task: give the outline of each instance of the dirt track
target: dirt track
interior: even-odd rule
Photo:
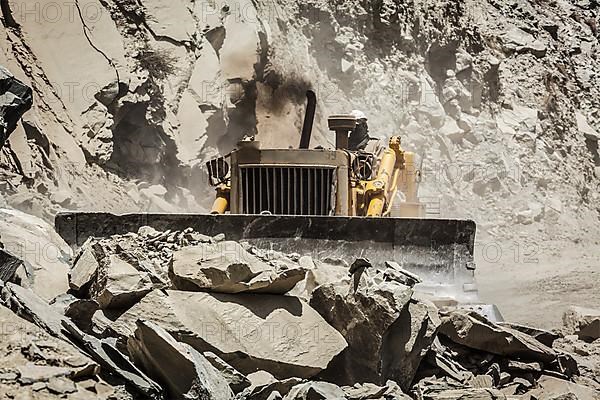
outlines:
[[[562,242],[546,242],[538,245],[532,245],[526,250],[523,246],[516,246],[512,243],[492,244],[481,244],[476,246],[477,276],[482,302],[495,303],[507,320],[547,328],[554,328],[562,326],[562,316],[565,309],[571,305],[598,307],[600,298],[600,244],[577,244]],[[494,251],[500,249],[501,257]]]

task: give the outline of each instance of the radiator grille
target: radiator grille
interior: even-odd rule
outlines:
[[[331,167],[285,167],[263,166],[246,166],[240,168],[241,212],[245,214],[259,214],[266,211],[276,215],[331,215],[334,202],[335,168]]]

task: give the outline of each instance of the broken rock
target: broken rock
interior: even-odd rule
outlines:
[[[101,340],[80,331],[71,321],[65,320],[61,322],[63,327],[68,333],[68,336],[95,361],[101,366],[104,371],[109,372],[113,375],[119,377],[140,392],[151,398],[157,398],[162,391],[161,387],[148,377],[138,368],[122,353],[115,347],[114,343],[106,339]]]
[[[385,386],[378,386],[370,383],[356,384],[351,387],[344,387],[342,388],[345,393],[348,400],[365,400],[369,399],[384,400],[409,400],[410,398],[408,395],[404,394],[400,388],[395,382],[391,380],[387,382]]]
[[[527,393],[533,398],[544,400],[572,399],[583,400],[596,400],[600,399],[600,392],[595,390],[575,383],[549,376],[543,375],[538,381],[537,383],[539,387]]]
[[[309,256],[300,257],[299,264],[307,269],[305,278],[296,285],[288,294],[300,297],[305,300],[309,301],[313,290],[321,285],[336,282],[348,281],[350,276],[348,266],[341,263],[337,263],[332,260],[328,262],[314,260]]]
[[[53,307],[40,297],[30,290],[11,283],[7,283],[2,290],[1,294],[5,304],[19,316],[33,322],[36,325],[40,327],[55,337],[63,337],[62,332],[62,321],[66,319]]]
[[[94,254],[91,246],[87,246],[84,243],[81,253],[75,261],[73,268],[69,272],[69,287],[76,292],[79,292],[89,285],[95,277],[98,271],[99,265]]]
[[[8,282],[12,280],[18,268],[22,265],[22,261],[19,259],[2,250],[0,246],[0,281]]]
[[[211,352],[204,352],[203,355],[220,373],[227,381],[230,387],[234,393],[238,393],[242,391],[248,387],[252,385],[249,379],[219,357],[215,354]]]
[[[7,308],[0,306],[0,358],[2,362],[0,369],[0,398],[4,399],[3,384],[10,384],[35,385],[41,389],[45,388],[47,383],[58,377],[66,379],[66,377],[77,379],[95,375],[98,371],[98,366],[71,344],[51,336],[48,332],[18,316]],[[27,398],[27,394],[22,394],[23,398]]]
[[[407,391],[410,386],[421,361],[431,347],[440,324],[440,320],[437,308],[429,302],[412,299],[408,305],[404,307],[398,319],[390,328],[384,343],[382,358],[382,373],[388,379],[392,379]]]
[[[568,308],[563,317],[563,323],[570,333],[578,335],[579,338],[586,341],[593,341],[600,338],[600,310],[573,306]]]
[[[205,290],[224,293],[255,292],[277,294],[282,294],[288,292],[304,277],[306,270],[298,265],[294,266],[268,263],[249,253],[238,242],[228,241],[216,243],[204,243],[197,246],[190,246],[175,252],[169,273],[175,288],[183,290]]]
[[[55,231],[53,227],[45,221],[35,216],[11,209],[0,208],[0,222],[1,242],[4,246],[4,251],[23,261],[27,271],[27,285],[38,295],[48,301],[68,290],[68,273],[70,266],[68,261],[71,256],[71,249]]]
[[[71,380],[63,377],[55,377],[50,379],[47,385],[47,389],[52,393],[59,395],[63,395],[71,393],[77,392],[78,390],[75,383]]]
[[[262,384],[254,385],[244,390],[238,397],[239,400],[271,400],[280,399],[290,391],[295,386],[302,383],[302,379],[296,378],[289,378],[280,381],[274,380],[269,380]]]
[[[538,361],[549,363],[557,359],[557,354],[554,350],[544,345],[533,338],[517,330],[495,324],[475,312],[462,310],[457,310],[448,313],[442,317],[442,323],[438,331],[454,342],[470,348],[502,356],[521,358],[525,360]]]
[[[437,392],[433,392],[423,396],[423,400],[506,400],[507,396],[499,390],[488,388],[465,388],[461,389],[450,389]]]
[[[36,365],[32,363],[29,363],[25,365],[17,368],[19,375],[19,382],[26,385],[35,383],[36,382],[46,382],[52,378],[68,376],[71,372],[69,368],[50,366]]]
[[[515,27],[505,32],[501,38],[505,52],[530,53],[537,57],[544,57],[547,50],[546,45],[529,33],[519,28]]]
[[[105,276],[102,279],[101,288],[96,297],[96,299],[102,309],[113,308],[125,308],[131,306],[146,294],[152,290],[153,284],[148,273],[138,271],[136,268],[116,255],[110,255],[108,258],[108,266],[104,272]]]
[[[239,371],[246,374],[262,368],[279,378],[293,376],[305,378],[315,375],[327,367],[332,358],[341,352],[346,346],[344,338],[313,309],[296,297],[261,294],[227,294],[200,292],[167,291],[154,291],[144,297],[141,301],[119,317],[112,325],[112,329],[124,336],[131,336],[136,328],[136,322],[139,316],[156,323],[179,340],[189,344],[200,352],[212,351]]]
[[[310,304],[324,317],[326,321],[343,335],[348,343],[348,348],[334,360],[328,369],[323,374],[324,379],[343,384],[352,384],[356,382],[371,382],[381,384],[392,378],[388,373],[394,373],[393,369],[382,369],[383,358],[394,359],[402,359],[409,356],[406,349],[399,346],[388,346],[387,339],[394,324],[400,317],[403,309],[409,302],[413,292],[411,288],[391,279],[383,270],[374,270],[374,268],[360,268],[352,276],[352,282],[331,283],[319,286],[313,291]],[[404,338],[409,347],[417,338]],[[414,320],[415,327],[423,321]],[[420,350],[415,350],[415,355],[421,354]],[[413,380],[410,378],[402,378],[402,381]],[[407,376],[415,371],[406,371]]]
[[[559,335],[555,333],[550,331],[532,327],[514,323],[504,322],[500,322],[499,325],[503,326],[519,331],[528,335],[534,338],[543,344],[551,348],[555,340],[559,338]]]
[[[334,384],[326,382],[320,382],[307,382],[295,386],[282,398],[285,400],[316,400],[339,399],[345,399],[345,393],[341,388]]]
[[[6,68],[0,66],[0,150],[9,136],[15,129],[17,123],[24,113],[30,109],[33,103],[32,89],[13,76]]]
[[[168,388],[169,397],[174,399],[197,398],[209,400],[225,400],[233,398],[233,393],[224,377],[211,364],[207,359],[189,345],[177,342],[170,334],[153,322],[139,320],[137,324],[136,335],[128,339],[128,349],[135,362],[140,365],[155,379],[160,382]]]

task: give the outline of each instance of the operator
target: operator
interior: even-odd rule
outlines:
[[[356,125],[350,134],[349,139],[349,150],[356,151],[365,149],[368,143],[371,139],[368,133],[367,117],[362,111],[354,110],[350,113],[356,118]]]

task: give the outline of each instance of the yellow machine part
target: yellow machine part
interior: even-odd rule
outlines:
[[[211,210],[211,214],[223,214],[229,210],[230,192],[230,187],[224,184],[222,184],[217,187],[217,193]]]
[[[376,179],[372,181],[367,182],[366,191],[369,203],[366,215],[370,217],[382,216],[384,213],[384,208],[388,199],[389,193],[395,193],[397,186],[397,182],[404,154],[400,146],[400,137],[394,136],[390,138],[388,149],[384,150],[378,170]]]

